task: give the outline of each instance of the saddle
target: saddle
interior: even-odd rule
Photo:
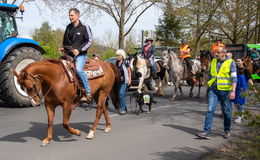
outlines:
[[[96,62],[98,61],[91,59],[87,59],[87,60],[84,66],[84,70],[87,75],[87,76],[89,80],[98,78],[104,76],[104,71],[101,65]],[[60,59],[61,63],[64,68],[67,75],[71,83],[75,81],[75,79],[78,79],[77,75],[74,73],[76,73],[75,64],[73,58],[67,55],[60,57]]]

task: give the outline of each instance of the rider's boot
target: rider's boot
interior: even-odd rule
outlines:
[[[89,94],[85,94],[85,96],[84,96],[79,100],[81,101],[89,103],[91,100],[91,95]]]

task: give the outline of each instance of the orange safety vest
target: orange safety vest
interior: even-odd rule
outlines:
[[[191,48],[190,46],[186,44],[187,45],[184,45],[180,46],[179,53],[180,53],[180,57],[183,59],[189,57],[191,57],[190,47]]]
[[[216,48],[219,47],[225,47],[225,45],[221,43],[220,44],[214,43],[216,44],[213,44],[211,52],[215,55],[216,51]]]

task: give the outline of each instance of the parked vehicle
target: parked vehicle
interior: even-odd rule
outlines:
[[[30,39],[20,38],[17,37],[18,33],[16,24],[15,15],[19,9],[19,7],[15,5],[3,3],[0,3],[0,95],[2,100],[3,100],[10,106],[20,107],[25,106],[31,106],[32,104],[26,93],[22,90],[17,82],[17,80],[13,73],[13,70],[17,71],[18,73],[26,66],[31,63],[39,60],[43,58],[42,54],[46,53],[40,46],[38,42]],[[23,7],[19,10],[23,13]]]

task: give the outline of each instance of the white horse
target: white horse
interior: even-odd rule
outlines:
[[[181,61],[173,51],[163,51],[162,55],[165,66],[167,66],[169,74],[169,78],[171,82],[175,85],[173,95],[171,99],[173,102],[176,98],[176,93],[178,88],[179,88],[181,95],[182,99],[184,97],[183,94],[182,89],[180,84],[181,80],[186,80],[189,85],[191,86],[190,91],[190,97],[192,97],[193,96],[192,91],[195,85],[192,79],[192,78],[191,74],[186,65],[183,65],[182,61]],[[200,63],[199,61],[194,59],[193,62],[192,68],[195,73],[195,75],[200,75]],[[199,97],[200,95],[200,89],[201,85],[200,81],[200,77],[198,77],[199,82],[199,86],[198,93],[196,97]]]
[[[142,90],[144,86],[143,87],[144,83],[144,80],[149,78],[151,73],[151,69],[147,66],[146,62],[147,61],[138,54],[136,54],[134,55],[130,58],[130,67],[132,71],[136,71],[138,74],[138,72],[140,73],[139,78],[139,83],[137,91],[139,93],[141,93]]]

